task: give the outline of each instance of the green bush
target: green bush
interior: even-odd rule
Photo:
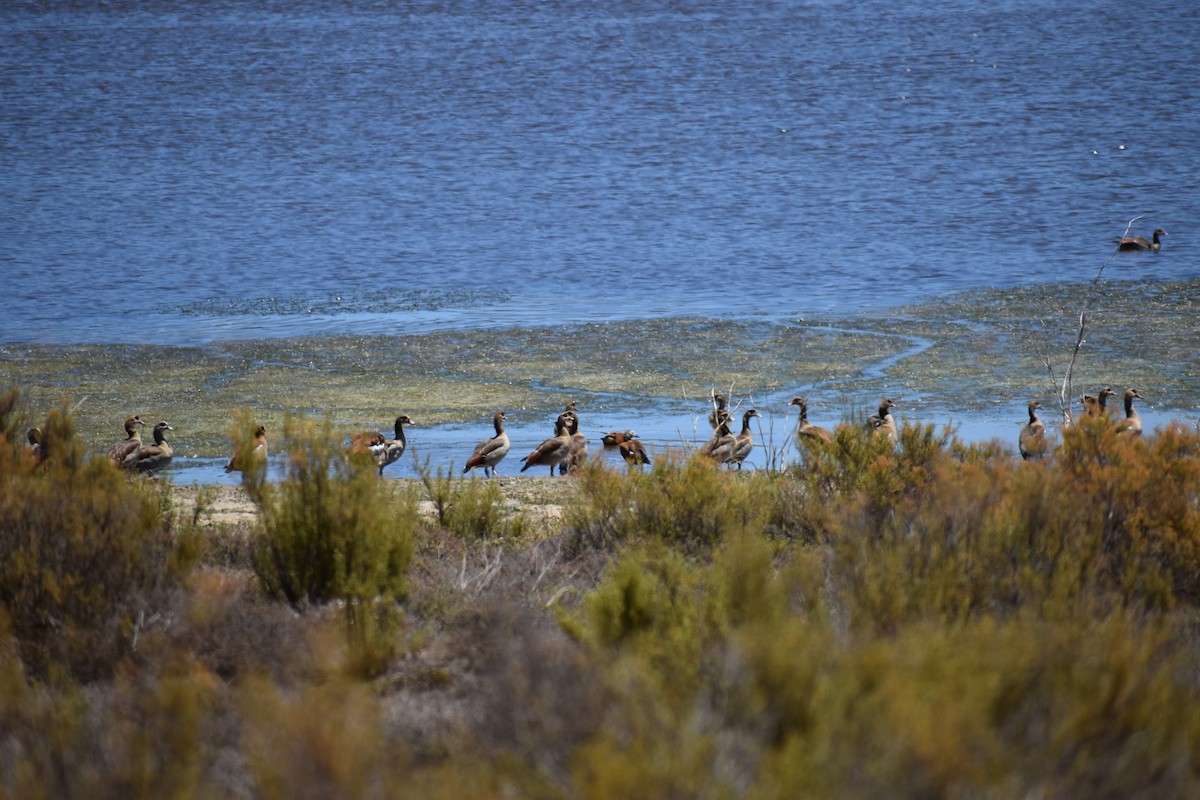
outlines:
[[[801,548],[782,562],[764,537],[748,536],[725,544],[707,564],[661,546],[632,548],[619,557],[584,606],[584,613],[565,622],[588,646],[605,684],[608,712],[596,737],[576,753],[573,776],[583,796],[920,796],[1133,795],[1188,796],[1200,785],[1200,767],[1190,743],[1200,731],[1200,691],[1190,666],[1195,650],[1174,620],[1112,607],[1092,620],[1085,614],[1046,620],[1035,613],[966,615],[946,624],[938,614],[914,613],[880,624],[845,624],[823,563]],[[906,571],[904,559],[891,559],[879,570]],[[924,600],[936,608],[938,595],[926,593]]]
[[[1108,425],[1066,431],[1062,452],[1042,463],[1021,463],[998,447],[962,448],[948,432],[907,425],[895,451],[845,429],[826,447],[848,453],[845,463],[816,448],[799,472],[800,480],[760,484],[765,523],[711,537],[708,551],[653,526],[637,527],[643,489],[597,473],[579,520],[606,531],[618,554],[596,589],[562,622],[584,644],[603,677],[610,712],[594,739],[576,753],[574,778],[584,796],[1189,795],[1200,786],[1200,765],[1189,742],[1200,732],[1200,685],[1188,664],[1195,661],[1195,637],[1178,622],[1191,617],[1200,565],[1200,437],[1177,426],[1139,440],[1118,435]],[[782,531],[821,531],[771,540]]]
[[[77,549],[120,580],[119,566],[142,561],[122,549],[148,524],[148,541],[169,543],[104,614],[63,613],[60,594],[0,608],[0,796],[237,796],[608,797],[1200,797],[1200,687],[1196,612],[1200,586],[1200,436],[1177,427],[1133,439],[1087,421],[1064,433],[1062,449],[1039,463],[1022,462],[1001,447],[963,448],[948,431],[906,425],[893,449],[847,429],[826,446],[849,454],[844,464],[815,448],[788,474],[734,475],[677,459],[631,476],[591,464],[582,474],[561,540],[477,542],[500,533],[498,482],[432,479],[425,485],[447,529],[431,528],[412,595],[459,592],[450,606],[423,599],[404,608],[412,634],[400,637],[399,605],[417,522],[415,491],[394,494],[372,465],[349,462],[325,425],[288,422],[285,482],[250,486],[263,512],[254,547],[259,584],[311,613],[297,614],[259,592],[253,575],[235,568],[196,570],[177,585],[193,555],[186,524],[154,481],[128,481],[98,459],[87,459],[58,412],[46,424],[50,455],[42,464],[27,455],[15,401],[0,397],[3,536],[29,519],[76,519],[100,543],[119,527],[114,554]],[[82,664],[27,644],[85,642],[65,629],[117,631]],[[133,651],[139,610],[154,611],[159,591],[176,587],[171,614]],[[88,572],[70,580],[73,602],[111,599]],[[467,561],[487,551],[487,579],[463,592]],[[42,551],[28,544],[0,566],[11,590],[13,566]],[[45,542],[69,542],[58,523],[39,529]],[[26,568],[21,592],[45,592]],[[411,658],[394,659],[398,647],[421,640]],[[38,630],[42,607],[53,609],[55,624]],[[112,675],[82,687],[72,675]],[[69,574],[59,562],[42,556],[49,573]]]
[[[335,441],[328,420],[321,427],[309,420],[290,418],[285,422],[283,448],[287,455],[286,477],[279,484],[264,486],[259,498],[260,523],[253,555],[253,567],[266,592],[298,607],[335,600],[374,598],[380,596],[403,598],[407,571],[419,518],[411,503],[392,494],[386,485],[368,470],[352,463],[339,443]]]
[[[350,459],[339,441],[335,440],[328,419],[321,426],[309,420],[289,418],[284,423],[283,446],[287,458],[286,477],[277,485],[262,485],[251,494],[259,505],[260,518],[252,553],[252,567],[267,595],[285,599],[297,609],[340,600],[357,671],[372,675],[383,669],[394,653],[393,633],[399,617],[394,603],[403,597],[419,519],[413,498],[392,493],[368,460]]]
[[[503,493],[495,481],[490,479],[464,478],[455,475],[453,468],[445,471],[440,467],[432,473],[427,462],[418,470],[430,501],[433,503],[438,525],[459,535],[474,539],[520,537],[527,529],[526,518],[521,513],[506,509]]]
[[[572,533],[574,551],[585,547],[612,548],[624,543],[654,538],[690,552],[703,552],[741,531],[760,530],[769,511],[772,475],[741,475],[713,468],[711,460],[697,455],[682,461],[670,454],[662,454],[649,472],[612,471],[598,461],[588,464],[580,474],[581,500],[567,509],[567,524]]]
[[[840,428],[831,444],[815,443],[800,474],[805,491],[784,491],[771,517],[771,531],[793,532],[801,542],[832,544],[831,574],[842,605],[857,623],[889,630],[902,620],[934,615],[950,621],[978,614],[1010,614],[1022,609],[1053,616],[1099,613],[1115,604],[1168,609],[1183,598],[1195,603],[1200,586],[1200,438],[1176,426],[1148,440],[1118,435],[1110,424],[1085,419],[1064,435],[1063,447],[1052,462],[1020,463],[997,448],[965,448],[946,430],[938,436],[930,426],[903,426],[898,449],[883,448],[854,429]]]

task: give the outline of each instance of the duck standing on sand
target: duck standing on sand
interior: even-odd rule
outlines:
[[[587,449],[588,441],[586,436],[579,431],[580,418],[577,412],[573,410],[568,412],[568,429],[571,438],[571,442],[567,457],[559,466],[560,474],[576,474],[583,466],[587,459]]]
[[[387,439],[382,433],[371,431],[352,434],[350,448],[351,454],[369,455],[376,465],[381,478],[385,467],[398,460],[406,449],[406,438],[403,426],[417,424],[407,415],[402,414],[396,417],[394,425],[394,439]]]
[[[743,416],[743,424],[741,432],[736,435],[733,451],[727,463],[736,464],[738,469],[742,468],[743,463],[753,449],[754,441],[750,425],[750,419],[756,417],[761,419],[762,415],[756,409],[752,408],[746,411]]]
[[[524,472],[530,467],[539,465],[548,466],[552,477],[555,473],[555,467],[567,459],[571,445],[571,412],[565,412],[557,418],[555,429],[555,436],[546,439],[542,442],[528,455],[521,459],[524,463],[520,471]]]
[[[415,425],[416,423],[407,415],[402,414],[396,417],[394,423],[394,438],[385,440],[371,450],[378,465],[379,474],[382,478],[384,468],[398,460],[406,450],[406,438],[403,425]]]
[[[699,448],[699,453],[719,464],[725,463],[732,456],[736,443],[736,438],[729,428],[729,418],[727,414],[714,432],[713,436]]]

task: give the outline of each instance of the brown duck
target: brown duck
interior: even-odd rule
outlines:
[[[1084,409],[1085,416],[1094,417],[1099,415],[1099,403],[1097,397],[1089,394],[1085,394],[1081,396],[1080,401]]]
[[[701,455],[711,459],[719,464],[724,463],[732,456],[736,443],[736,437],[731,431],[729,425],[730,420],[727,416],[719,425],[712,436],[698,451]]]
[[[41,444],[42,432],[40,428],[36,427],[30,427],[27,432],[27,443],[26,450],[36,459],[40,460],[42,449]]]
[[[1029,419],[1027,423],[1023,425],[1019,434],[1019,448],[1022,458],[1026,460],[1039,459],[1044,455],[1046,447],[1044,423],[1039,419],[1036,412],[1041,406],[1040,402],[1035,400],[1028,403],[1028,413]]]
[[[802,440],[831,442],[833,438],[832,432],[828,429],[811,424],[808,419],[807,400],[802,397],[795,397],[788,403],[799,407],[798,435]]]
[[[127,435],[126,439],[118,441],[108,451],[107,458],[115,464],[121,466],[129,455],[135,452],[142,444],[139,428],[145,425],[139,415],[134,415],[127,418],[124,423],[124,429]]]
[[[403,425],[416,425],[415,421],[406,415],[399,415],[394,421],[394,439],[389,439],[381,432],[369,431],[352,434],[349,451],[353,454],[368,455],[374,461],[381,477],[385,467],[399,459],[406,448],[406,437]]]
[[[628,431],[632,436],[624,439],[617,445],[619,453],[626,462],[634,466],[647,465],[653,464],[643,444],[632,431]]]
[[[618,446],[622,443],[636,438],[637,434],[634,430],[630,429],[622,432],[613,431],[604,434],[602,438],[602,444],[606,447],[614,447]]]
[[[729,463],[736,464],[740,471],[744,461],[753,449],[754,440],[750,425],[750,419],[756,417],[761,419],[762,415],[755,409],[751,408],[744,412],[742,430],[736,435],[733,451],[729,459]]]
[[[1124,392],[1124,400],[1125,418],[1116,425],[1117,434],[1128,434],[1139,437],[1143,431],[1143,426],[1139,415],[1133,405],[1134,398],[1141,399],[1140,395],[1136,389],[1130,388]]]
[[[494,413],[493,420],[495,435],[484,440],[477,444],[472,454],[467,460],[463,470],[464,474],[473,468],[482,467],[486,476],[494,476],[498,474],[497,467],[510,450],[511,444],[503,424],[508,418],[503,411]]]
[[[533,466],[547,466],[552,477],[555,473],[555,467],[567,459],[570,451],[572,419],[570,412],[565,412],[557,418],[555,429],[555,436],[546,439],[540,444],[528,455],[522,458],[524,464],[520,471],[523,472]]]
[[[579,431],[580,422],[578,412],[571,410],[566,413],[571,442],[567,458],[559,467],[561,474],[575,474],[582,468],[587,458],[587,449],[588,441],[586,436]]]
[[[1108,418],[1109,414],[1109,410],[1107,406],[1107,401],[1109,397],[1114,397],[1118,394],[1109,386],[1105,386],[1100,391],[1096,397],[1097,403],[1093,410],[1095,414],[1103,418]]]
[[[727,409],[728,401],[725,395],[718,393],[714,391],[711,396],[711,400],[714,407],[709,416],[709,421],[712,428],[717,429],[723,421],[731,418],[731,412]]]
[[[877,415],[870,416],[868,424],[874,436],[885,438],[894,446],[898,442],[897,427],[891,411],[896,405],[892,399],[886,398],[881,401]]]
[[[1159,252],[1161,248],[1161,243],[1160,238],[1167,235],[1166,231],[1160,228],[1153,230],[1151,241],[1141,236],[1130,236],[1121,238],[1118,243],[1118,250],[1123,251],[1140,251]]]
[[[140,472],[153,473],[169,465],[173,457],[173,450],[165,438],[165,432],[174,429],[167,421],[161,421],[154,426],[153,433],[154,445],[142,445],[125,457],[121,465],[127,470],[132,470]]]
[[[256,429],[253,442],[248,450],[247,455],[250,464],[259,465],[265,464],[268,451],[268,443],[265,435],[266,427],[260,424]],[[227,473],[244,470],[236,448],[223,470]]]
[[[403,454],[406,448],[406,440],[404,425],[416,425],[415,421],[407,415],[396,416],[394,423],[394,439],[385,439],[383,443],[372,449],[378,468],[381,477],[384,468],[398,460]]]

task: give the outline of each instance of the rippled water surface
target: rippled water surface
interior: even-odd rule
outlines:
[[[413,435],[436,466],[462,460],[499,402],[515,414],[523,448],[543,437],[565,397],[585,401],[588,432],[635,427],[659,447],[692,438],[709,389],[726,387],[775,416],[760,433],[784,441],[790,394],[811,391],[826,425],[893,393],[911,418],[954,422],[968,438],[1012,437],[1028,398],[1048,388],[1039,353],[1066,353],[1078,309],[1059,307],[1056,286],[1087,284],[1133,217],[1135,232],[1170,231],[1161,254],[1121,254],[1106,267],[1104,290],[1079,381],[1142,384],[1150,422],[1196,416],[1188,401],[1200,388],[1195,350],[1200,204],[1200,6],[1193,2],[996,2],[530,3],[123,1],[106,3],[12,2],[0,6],[0,384],[22,384],[37,409],[65,397],[100,450],[128,410],[181,418],[179,465],[219,480],[231,408],[252,408],[277,429],[287,410],[332,415],[339,427],[386,427],[402,406],[431,422]],[[1122,330],[1153,334],[1131,354]],[[159,349],[91,348],[111,342]]]
[[[974,288],[1088,279],[1132,216],[1143,234],[1157,225],[1171,231],[1163,254],[1116,265],[1141,281],[1196,276],[1200,265],[1189,229],[1200,216],[1200,7],[1193,3],[942,2],[680,3],[508,3],[151,2],[103,4],[13,2],[0,9],[0,265],[0,342],[127,342],[175,344],[344,332],[376,334],[676,315],[768,318],[876,310]]]

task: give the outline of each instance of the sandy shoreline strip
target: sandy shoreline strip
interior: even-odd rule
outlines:
[[[569,478],[512,477],[491,479],[502,491],[506,508],[524,513],[531,522],[540,526],[552,524],[562,519],[564,506],[577,492],[577,482]],[[180,512],[191,514],[202,493],[211,496],[199,521],[202,527],[233,527],[250,526],[257,520],[258,510],[240,485],[217,484],[205,485],[172,485],[172,497]],[[419,484],[419,480],[398,479],[388,482],[397,492]],[[420,512],[429,519],[435,517],[435,508],[430,500],[421,500]]]

